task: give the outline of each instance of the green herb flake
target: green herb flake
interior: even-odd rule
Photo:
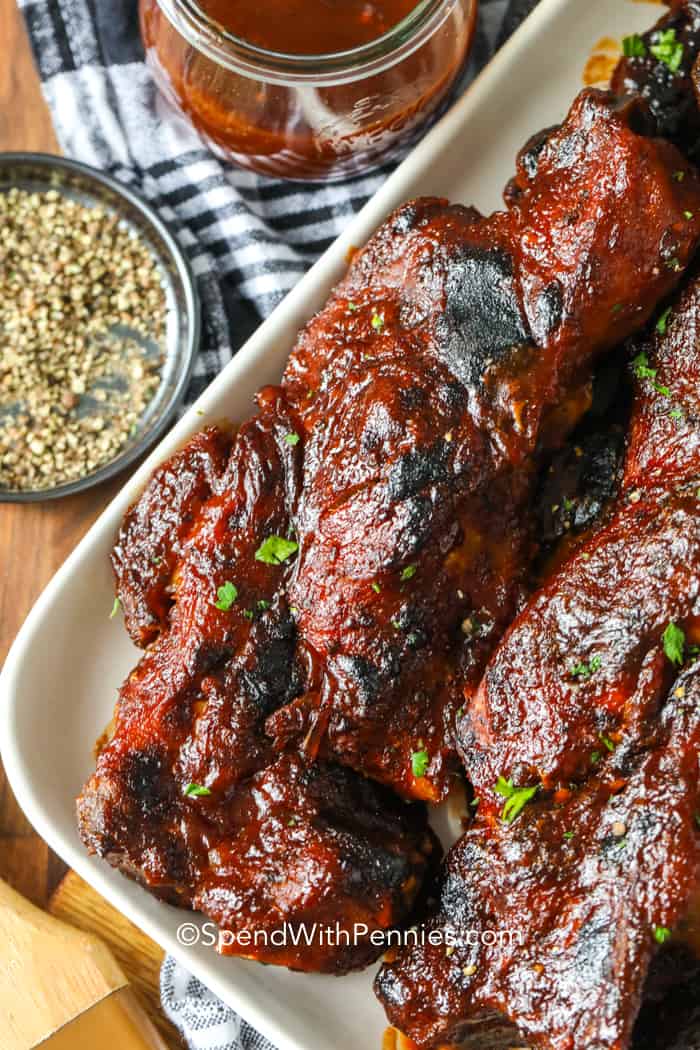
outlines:
[[[670,397],[670,389],[657,381],[657,369],[650,367],[646,352],[641,352],[632,360],[632,366],[635,376],[640,380],[650,380],[655,390],[663,396]]]
[[[255,559],[266,564],[273,565],[280,565],[298,551],[298,542],[274,535],[267,538],[260,546],[255,554]]]
[[[188,783],[184,789],[183,794],[187,797],[205,797],[211,795],[211,791],[206,787],[193,783]]]
[[[404,582],[410,580],[416,574],[417,570],[417,565],[409,565],[404,568],[401,573],[401,581]]]
[[[632,366],[635,376],[639,379],[655,379],[657,374],[657,370],[650,367],[647,356],[645,352],[641,352],[632,360]]]
[[[602,733],[599,733],[599,738],[601,742],[609,752],[615,752],[615,744],[612,739],[608,737]]]
[[[669,661],[673,664],[678,666],[682,665],[684,659],[685,637],[685,632],[674,623],[670,622],[664,631],[662,637],[664,652]]]
[[[480,797],[475,797],[469,804],[469,806],[473,808],[477,808],[479,806],[480,802]]]
[[[359,311],[359,305],[352,301],[348,301],[347,308],[348,312],[353,313]]]
[[[373,591],[378,594],[381,593],[381,588],[380,584],[376,581],[374,581],[371,585]]]
[[[231,582],[227,582],[218,588],[217,593],[217,597],[214,603],[215,607],[222,611],[228,611],[232,606],[238,597],[238,588]]]
[[[414,777],[419,778],[425,776],[430,760],[428,753],[425,749],[421,749],[421,750],[414,752],[411,757],[411,768]]]
[[[684,210],[684,217],[685,217],[687,221],[691,221],[694,217],[694,213],[690,211],[686,210],[685,212]]]
[[[657,41],[649,46],[649,51],[656,59],[664,64],[674,73],[678,72],[683,61],[684,51],[683,43],[676,39],[676,30],[672,29],[656,32]]]
[[[252,621],[254,618],[254,614],[253,610],[249,609],[245,609],[243,612],[243,617],[247,620]]]
[[[642,38],[639,34],[635,33],[624,37],[622,42],[624,58],[642,58],[647,56],[647,50],[645,44]]]
[[[494,787],[495,792],[506,799],[501,815],[503,822],[510,824],[514,822],[528,802],[532,799],[539,789],[539,785],[518,788],[513,785],[512,779],[507,779],[500,775]]]
[[[118,596],[114,598],[113,606],[110,613],[108,618],[113,619],[117,614],[121,606],[121,602]]]
[[[601,755],[599,751],[593,751],[590,757],[592,765],[597,765],[600,761]]]
[[[385,322],[383,316],[375,312],[371,319],[371,323],[372,327],[375,331],[380,332],[383,330]]]
[[[676,407],[669,411],[668,415],[671,420],[678,421],[682,421],[684,417],[682,409]]]
[[[571,513],[575,506],[574,501],[564,496],[563,502],[563,506],[566,513]]]
[[[657,322],[656,329],[659,334],[665,335],[668,327],[668,322],[672,309],[673,308],[669,306],[660,316]]]
[[[612,306],[612,313],[615,314],[620,313],[624,308],[624,304],[622,303],[617,303]]]
[[[669,928],[662,926],[654,926],[653,931],[654,940],[661,945],[665,944],[672,936],[671,930]]]
[[[683,182],[687,173],[683,169],[674,171],[672,176],[675,181],[679,182]]]
[[[285,435],[284,439],[287,444],[291,446],[296,446],[300,440],[300,436],[295,432],[290,432]]]
[[[564,832],[563,837],[566,840],[572,840],[575,836],[575,832],[571,831],[566,831],[568,832]]]
[[[271,606],[271,601],[264,599],[262,599],[257,602],[257,606],[258,610],[263,611],[268,610]]]
[[[588,679],[602,667],[602,658],[594,655],[588,663],[580,662],[570,669],[569,674],[573,677],[584,679]]]

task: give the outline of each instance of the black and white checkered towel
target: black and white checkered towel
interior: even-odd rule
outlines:
[[[203,339],[186,402],[192,402],[388,176],[390,167],[328,186],[285,182],[249,173],[225,164],[210,153],[185,121],[173,113],[157,94],[143,57],[137,26],[137,0],[18,0],[24,15],[59,141],[66,154],[106,171],[141,191],[168,221],[190,256],[203,302]],[[161,985],[163,1007],[193,1050],[269,1050],[271,1045],[169,957],[162,968]],[[538,0],[482,0],[477,37],[462,89]]]

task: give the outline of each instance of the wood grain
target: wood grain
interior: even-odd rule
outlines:
[[[0,504],[0,665],[32,604],[61,563],[124,481],[124,476],[77,497],[36,505]],[[158,974],[163,952],[122,917],[72,872],[55,892],[50,905],[51,912],[81,928],[98,934],[110,945],[146,1009],[172,1049],[182,1046],[176,1032],[161,1014],[158,993]],[[23,25],[13,0],[0,0],[0,40],[8,60],[0,63],[0,151],[21,150],[58,153],[58,147]],[[36,904],[45,906],[66,872],[65,866],[33,831],[17,805],[0,765],[0,876]]]
[[[79,929],[99,936],[110,949],[117,962],[128,976],[136,995],[170,1048],[181,1048],[181,1043],[177,1032],[161,1012],[159,994],[159,973],[164,953],[156,944],[108,903],[74,872],[69,872],[54,893],[49,903],[49,910],[52,915],[70,922]]]

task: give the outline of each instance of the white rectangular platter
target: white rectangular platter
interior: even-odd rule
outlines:
[[[647,29],[663,11],[657,4],[624,0],[544,0],[468,91],[414,151],[232,361],[117,496],[46,588],[21,630],[0,677],[0,746],[11,785],[32,824],[53,849],[90,884],[283,1050],[380,1050],[386,1020],[371,991],[372,970],[342,978],[301,975],[241,960],[221,958],[207,945],[184,947],[175,934],[181,923],[200,919],[160,903],[98,859],[87,857],[75,829],[74,798],[92,769],[92,745],[110,718],[117,688],[138,657],[117,620],[109,621],[114,588],[107,556],[122,515],[144,485],[153,468],[206,422],[228,417],[238,421],[250,415],[252,394],[264,383],[277,381],[298,329],[322,304],[343,270],[348,249],[361,244],[396,205],[417,194],[442,195],[487,211],[499,207],[501,190],[513,171],[515,154],[531,134],[562,119],[582,83],[582,72],[597,41]]]

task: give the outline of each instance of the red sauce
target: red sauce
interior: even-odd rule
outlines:
[[[477,0],[443,0],[445,16],[410,54],[402,52],[371,76],[352,65],[344,70],[341,82],[286,79],[271,79],[262,65],[249,65],[241,72],[223,66],[186,41],[164,15],[157,0],[140,0],[142,34],[151,66],[162,91],[187,116],[205,140],[240,165],[264,174],[300,179],[332,179],[366,170],[418,135],[445,102],[465,63],[475,23]],[[415,0],[378,0],[374,4],[353,0],[199,0],[210,22],[228,28],[236,37],[270,50],[285,49],[287,54],[311,55],[374,40],[412,10]]]
[[[408,15],[415,5],[415,0],[315,0],[205,0],[199,0],[199,7],[222,27],[246,42],[266,49],[298,55],[313,55],[349,50],[377,39]]]

